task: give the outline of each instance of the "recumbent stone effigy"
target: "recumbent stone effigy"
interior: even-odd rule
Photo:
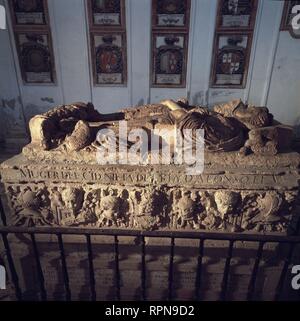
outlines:
[[[238,232],[273,232],[286,233],[295,229],[297,218],[295,208],[298,201],[300,155],[292,149],[293,131],[291,127],[283,125],[273,119],[267,108],[245,105],[240,99],[224,104],[217,105],[212,109],[190,105],[186,99],[176,101],[168,100],[156,104],[127,108],[115,114],[100,114],[91,103],[78,103],[60,106],[30,120],[31,143],[24,147],[22,153],[2,163],[1,173],[11,211],[8,224],[20,226],[106,227],[151,230],[199,230]],[[203,129],[205,145],[204,172],[196,175],[187,175],[184,165],[172,163],[168,165],[126,165],[118,164],[98,165],[96,155],[100,144],[96,132],[104,128],[116,133],[117,140],[119,127],[122,121],[126,121],[129,129],[142,128],[146,130],[177,128],[181,134],[186,129]],[[102,142],[108,146],[111,142],[111,137],[107,134]],[[128,151],[133,142],[127,141]],[[175,153],[174,147],[170,149]]]

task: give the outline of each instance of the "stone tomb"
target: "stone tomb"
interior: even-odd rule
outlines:
[[[201,107],[189,106],[186,101],[175,102],[167,101],[162,104],[139,107],[108,116],[99,114],[90,105],[78,104],[63,106],[31,120],[30,126],[32,142],[24,148],[23,152],[1,164],[1,175],[6,197],[7,224],[19,226],[47,226],[158,230],[207,231],[237,233],[268,233],[285,234],[295,233],[299,214],[299,176],[300,155],[293,151],[287,137],[281,140],[277,133],[282,131],[290,134],[290,130],[272,120],[267,110],[242,105],[240,101],[217,107],[213,113]],[[115,126],[116,119],[129,119],[133,117],[135,121],[131,126],[167,123],[181,128],[187,124],[204,127],[206,144],[204,173],[196,175],[187,175],[185,165],[97,165],[93,127],[99,129],[102,125]],[[147,239],[146,264],[147,297],[151,299],[165,299],[167,294],[168,277],[169,243],[161,239]],[[179,299],[194,299],[198,242],[181,240],[176,243],[174,272],[176,276],[174,286],[175,297]],[[139,240],[121,237],[120,245],[121,296],[125,299],[137,299],[141,296],[140,273],[141,262]],[[249,242],[236,242],[230,275],[228,300],[246,298],[247,288],[253,265],[257,246]],[[65,239],[70,281],[75,290],[73,299],[88,299],[89,295],[86,245],[83,238],[67,235]],[[114,298],[115,290],[113,245],[111,238],[95,237],[93,241],[95,260],[95,273],[99,299]],[[207,241],[204,263],[203,299],[218,299],[226,256],[227,242]],[[56,237],[38,236],[38,243],[50,298],[59,299],[63,297],[63,285]],[[275,245],[266,244],[266,250],[259,271],[256,293],[258,299],[271,299],[286,249],[279,251]],[[37,284],[30,241],[25,237],[11,237],[12,248],[17,258],[17,266],[22,275],[21,282],[29,298],[34,298]],[[211,129],[216,127],[216,136],[212,138]],[[219,131],[227,138],[219,140]],[[67,127],[69,132],[63,132]]]
[[[9,201],[11,215],[8,219],[10,223],[19,226],[66,226],[127,228],[153,230],[159,229],[168,230],[204,230],[238,232],[275,232],[286,233],[296,219],[295,207],[298,195],[299,167],[300,158],[298,153],[287,153],[270,156],[250,155],[241,159],[236,153],[228,153],[208,154],[205,159],[205,171],[200,175],[187,175],[184,167],[174,165],[150,166],[110,165],[54,164],[35,162],[27,159],[22,155],[18,155],[2,164],[2,178]]]

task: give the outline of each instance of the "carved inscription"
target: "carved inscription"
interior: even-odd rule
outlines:
[[[59,169],[22,169],[22,168],[6,175],[3,173],[3,179],[8,180],[13,177],[21,181],[26,181],[30,182],[39,181],[87,182],[105,184],[118,184],[141,185],[152,184],[176,186],[184,184],[186,186],[193,186],[217,188],[223,186],[249,189],[260,188],[264,188],[276,184],[287,185],[293,187],[297,187],[297,181],[293,175],[259,174],[234,174],[230,173],[222,174],[212,174],[190,175],[186,175],[184,171],[162,172],[164,171],[152,172],[148,170],[130,171],[117,171],[114,168],[106,170],[94,170],[82,168],[77,170]]]

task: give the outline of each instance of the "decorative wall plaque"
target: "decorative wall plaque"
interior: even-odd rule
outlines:
[[[13,22],[16,25],[46,25],[48,17],[47,16],[47,2],[44,0],[13,0],[9,2],[11,6]]]
[[[111,26],[116,27],[124,27],[125,20],[124,17],[124,0],[88,0],[88,4],[90,15],[89,13],[90,18],[90,22],[92,26],[100,26],[107,27]]]
[[[20,63],[21,70],[24,81],[28,83],[50,83],[54,82],[54,67],[52,50],[51,45],[51,39],[50,34],[46,33],[32,32],[20,33],[15,34]]]
[[[291,23],[292,23],[292,19],[296,15],[292,13],[292,8],[297,5],[300,5],[300,1],[285,1],[284,6],[283,13],[280,30],[284,31],[287,30],[289,31],[292,37],[296,38],[300,38],[300,29],[293,29]]]
[[[153,28],[188,28],[189,20],[190,4],[190,0],[153,0],[152,5],[153,3]]]
[[[47,0],[9,0],[17,51],[19,59],[20,69],[24,83],[30,84],[39,83],[55,83],[55,68],[54,57],[52,47],[51,33],[48,14]]]
[[[185,87],[186,81],[186,72],[187,54],[189,31],[190,0],[153,0],[152,3],[152,87]]]
[[[219,0],[218,5],[218,13],[216,23],[216,27],[212,60],[211,83],[211,87],[220,87],[243,88],[245,87],[246,83],[250,53],[258,3],[258,0]]]
[[[251,34],[221,33],[217,33],[215,40],[215,47],[213,67],[212,77],[211,82],[213,87],[224,87],[228,86],[233,87],[240,87],[245,85],[248,66],[251,39],[252,35]]]
[[[101,86],[111,85],[116,86],[125,85],[127,80],[127,68],[126,53],[127,49],[126,42],[125,6],[125,0],[87,0],[90,23],[91,52],[93,67],[94,84]]]
[[[255,18],[257,9],[257,0],[219,0],[218,12],[217,27],[219,29],[236,29],[253,28],[255,22]]]
[[[153,50],[153,67],[152,80],[153,86],[184,87],[185,85],[186,59],[186,49],[187,43],[186,34],[153,34],[153,44],[152,42]]]
[[[96,33],[92,35],[92,45],[94,64],[94,80],[95,84],[106,85],[118,85],[126,83],[126,54],[124,48],[126,48],[125,44],[126,38],[124,33]]]

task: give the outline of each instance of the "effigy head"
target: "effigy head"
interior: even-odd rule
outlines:
[[[227,103],[217,105],[213,107],[214,112],[218,113],[225,117],[231,117],[236,119],[246,127],[246,128],[251,129],[264,127],[272,125],[273,120],[273,116],[266,107],[258,107],[250,105],[246,105],[240,100],[233,100]]]
[[[221,104],[218,104],[213,107],[213,111],[222,115],[225,117],[233,117],[235,110],[240,107],[244,107],[244,105],[240,98],[236,100],[233,100],[229,102]]]
[[[238,119],[249,129],[251,129],[265,127],[272,125],[273,120],[273,116],[266,107],[262,107],[248,106],[245,110],[241,109],[236,111],[235,114]]]

